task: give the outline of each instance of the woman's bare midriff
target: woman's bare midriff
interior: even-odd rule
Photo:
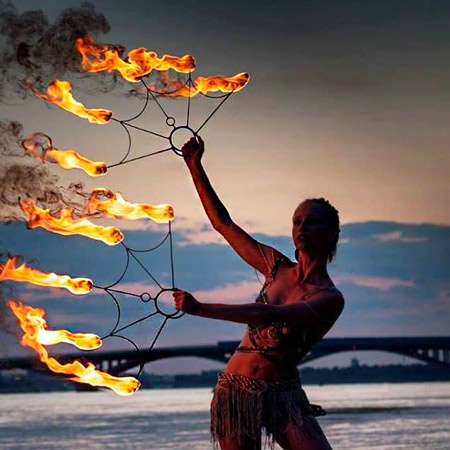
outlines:
[[[269,381],[276,381],[294,379],[298,374],[298,372],[292,368],[283,368],[281,364],[276,364],[267,360],[257,353],[234,353],[228,362],[225,371],[231,373],[242,375],[247,377]]]
[[[291,365],[271,362],[258,353],[253,353],[235,352],[228,361],[225,371],[229,373],[233,373],[253,378],[269,381],[276,381],[292,379],[299,375],[297,369]],[[240,344],[244,346],[251,346],[247,330]]]
[[[285,364],[270,361],[259,353],[235,352],[230,358],[226,366],[225,371],[229,373],[233,373],[258,379],[269,381],[274,381],[289,380],[298,376],[298,369],[288,362]],[[330,326],[326,325],[322,328],[317,328],[315,335],[318,342],[329,330]],[[239,345],[246,347],[253,347],[249,337],[248,328]]]

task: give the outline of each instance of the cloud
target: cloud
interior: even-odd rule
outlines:
[[[388,232],[380,234],[372,234],[371,237],[382,242],[397,241],[408,243],[425,242],[429,238],[425,237],[403,236],[403,231],[391,231],[393,232]]]
[[[199,300],[209,302],[239,303],[248,302],[253,301],[261,288],[261,284],[255,281],[242,281],[244,282],[229,284],[218,288],[207,290],[200,290],[193,293]]]
[[[389,277],[375,276],[363,275],[347,273],[336,273],[334,277],[335,281],[339,284],[344,283],[350,283],[358,286],[362,286],[380,290],[384,291],[388,291],[396,287],[411,287],[411,288],[416,286],[415,282],[411,280],[404,280],[397,277]]]
[[[36,287],[24,284],[23,288],[22,288],[19,300],[25,302],[23,303],[32,304],[49,301],[52,302],[65,298],[71,295],[67,290],[62,289],[58,288],[44,287]]]
[[[183,240],[177,242],[178,246],[196,245],[215,244],[227,245],[227,242],[214,230],[196,229],[192,230],[192,229],[182,233]]]
[[[227,243],[223,237],[216,231],[212,228],[209,222],[203,221],[201,222],[192,220],[187,217],[177,217],[176,222],[177,229],[180,230],[181,239],[177,240],[176,245],[181,247],[191,245],[197,245],[218,244],[227,245]]]

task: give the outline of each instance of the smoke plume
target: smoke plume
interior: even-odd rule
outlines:
[[[19,122],[3,120],[0,124],[0,221],[7,222],[27,219],[19,206],[19,199],[33,198],[41,207],[49,208],[51,212],[56,212],[66,205],[77,209],[81,207],[77,200],[86,197],[82,183],[72,183],[66,188],[59,184],[60,178],[51,172],[48,165],[38,162],[23,150],[21,143],[23,136],[23,127]]]
[[[110,26],[105,16],[90,2],[82,2],[80,7],[68,8],[61,13],[54,23],[50,23],[48,18],[42,10],[26,11],[19,15],[12,2],[0,0],[0,100],[5,100],[9,94],[20,94],[23,98],[29,93],[23,86],[23,82],[28,79],[36,86],[45,86],[55,78],[62,77],[68,72],[81,74],[80,63],[80,56],[76,50],[74,43],[76,39],[88,33],[95,36],[99,33],[105,33],[110,30]],[[96,76],[94,83],[102,84],[102,89],[106,90],[114,85],[114,76],[106,77]]]

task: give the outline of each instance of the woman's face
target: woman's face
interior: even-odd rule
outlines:
[[[303,201],[296,209],[293,216],[293,222],[292,235],[295,247],[299,250],[300,254],[305,253],[311,256],[323,254],[326,259],[329,243],[333,236],[333,232],[329,228],[329,213],[325,207],[314,202],[308,201]]]

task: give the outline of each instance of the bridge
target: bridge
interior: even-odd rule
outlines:
[[[301,363],[303,364],[335,353],[353,351],[378,351],[389,352],[413,358],[434,365],[444,366],[450,369],[450,336],[434,336],[430,337],[387,337],[373,338],[369,337],[337,338],[325,338],[314,346]],[[148,363],[166,358],[181,357],[197,357],[209,359],[225,363],[229,358],[239,343],[238,341],[226,341],[212,345],[157,348],[149,352],[130,350],[82,352],[53,355],[62,363],[70,362],[76,359],[83,361],[90,361],[99,369],[117,375],[138,366],[142,363]],[[47,370],[43,364],[38,361],[37,356],[26,357],[6,358],[0,359],[0,370],[16,369],[33,370]]]

